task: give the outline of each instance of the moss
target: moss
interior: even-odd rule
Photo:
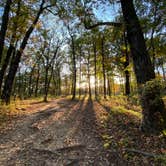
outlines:
[[[116,106],[118,107],[114,107],[110,110],[113,111],[115,113],[130,114],[128,115],[134,116],[140,119],[141,119],[142,115],[140,112],[137,112],[133,110],[129,110],[125,108],[122,106]]]
[[[143,86],[142,90],[141,99],[141,103],[143,110],[143,119],[142,124],[143,130],[151,131],[160,130],[162,129],[166,119],[166,114],[164,106],[164,102],[163,102],[161,93],[163,89],[162,81],[161,81],[157,79],[152,79],[154,80],[149,81]]]
[[[153,80],[146,82],[145,86],[144,84],[142,95],[146,97],[146,96],[150,97],[149,96],[153,97],[154,95],[157,96],[161,96],[161,92],[163,88],[163,86],[162,81],[161,81],[158,79],[153,79]]]

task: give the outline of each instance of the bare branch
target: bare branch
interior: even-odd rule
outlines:
[[[46,9],[46,10],[55,16],[59,15],[57,14],[59,13],[55,13],[51,10],[47,8]]]
[[[122,23],[114,22],[99,22],[93,25],[87,25],[84,21],[84,25],[86,29],[92,29],[99,26],[104,26],[104,25],[118,27],[122,27]]]

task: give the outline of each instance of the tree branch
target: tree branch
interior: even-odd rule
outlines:
[[[51,10],[47,8],[46,9],[46,10],[55,16],[59,15],[57,14],[59,13],[55,13]]]
[[[114,22],[99,22],[93,25],[87,25],[85,21],[84,24],[84,25],[86,29],[92,29],[99,26],[104,26],[104,25],[118,27],[122,27],[122,23]]]

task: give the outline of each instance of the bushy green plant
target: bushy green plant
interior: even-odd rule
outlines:
[[[164,103],[162,99],[161,92],[163,88],[162,82],[161,81],[157,79],[152,79],[154,80],[149,81],[143,86],[142,90],[141,99],[141,103],[143,110],[143,126],[145,130],[151,131],[152,129],[155,130],[159,130],[164,127],[163,126],[165,122],[166,118],[166,113],[164,107]]]

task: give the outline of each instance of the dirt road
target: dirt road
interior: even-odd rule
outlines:
[[[78,101],[73,101],[66,99],[59,99],[51,101],[47,103],[33,103],[28,109],[24,110],[27,111],[27,115],[23,117],[18,118],[12,126],[11,129],[1,131],[0,136],[0,165],[3,166],[48,166],[92,166],[106,166],[111,165],[108,159],[98,132],[100,126],[99,124],[101,119],[106,113],[105,111],[101,111],[95,102],[85,99]]]

